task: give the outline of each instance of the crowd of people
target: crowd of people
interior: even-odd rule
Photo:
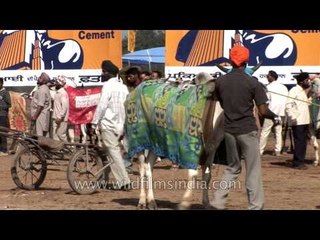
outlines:
[[[264,86],[252,76],[254,71],[248,72],[247,64],[250,54],[248,49],[240,45],[236,45],[230,51],[230,59],[233,67],[227,73],[216,80],[216,91],[218,100],[224,110],[225,120],[225,140],[227,152],[227,166],[223,175],[221,181],[235,181],[241,172],[241,159],[244,159],[246,168],[246,186],[248,197],[249,209],[263,209],[264,201],[263,181],[261,175],[261,157],[264,153],[270,132],[274,130],[275,142],[273,156],[279,156],[282,152],[282,127],[286,122],[291,126],[294,139],[294,150],[292,167],[301,170],[306,169],[304,162],[306,151],[309,125],[311,121],[309,109],[311,102],[310,74],[303,72],[296,75],[297,85],[288,91],[287,87],[277,81],[279,75],[271,69],[267,75],[268,84]],[[135,89],[142,81],[161,79],[163,74],[158,71],[141,71],[139,67],[131,67],[124,71],[124,78],[122,78],[120,69],[109,60],[104,60],[101,66],[102,71],[101,78],[103,85],[100,99],[91,123],[92,129],[100,131],[102,145],[113,161],[109,169],[119,184],[120,189],[126,190],[130,188],[130,179],[129,175],[132,171],[132,159],[128,159],[126,155],[127,147],[127,141],[124,132],[125,112],[124,103],[129,93]],[[35,135],[49,137],[52,130],[52,138],[59,141],[67,141],[67,131],[69,108],[69,98],[65,89],[66,81],[66,76],[58,76],[53,84],[48,74],[42,73],[38,79],[38,89],[32,94],[31,109],[31,125]],[[8,110],[11,105],[10,95],[3,86],[3,79],[0,77],[0,126],[8,127]],[[229,189],[218,189],[214,195],[214,199],[210,204],[217,209],[224,209],[229,191]],[[0,156],[7,156],[7,144],[6,137],[0,136]],[[262,120],[257,123],[257,118]]]
[[[124,75],[120,76],[119,68],[109,60],[104,60],[101,65],[102,72],[100,80],[104,83],[101,92],[101,96],[91,123],[90,133],[96,130],[100,132],[102,146],[113,160],[113,163],[109,169],[119,184],[120,189],[127,189],[130,182],[128,174],[132,174],[132,159],[128,159],[126,153],[127,145],[126,138],[122,139],[123,135],[123,128],[125,116],[124,102],[128,94],[143,81],[154,80],[162,78],[162,72],[154,70],[153,72],[143,71],[138,67],[130,67],[123,72]],[[39,136],[50,137],[58,141],[68,141],[67,135],[69,111],[69,98],[65,88],[67,78],[61,74],[54,79],[44,72],[38,77],[37,86],[31,94],[30,115],[30,125],[31,133]],[[0,78],[0,126],[8,128],[9,124],[8,113],[11,106],[11,101],[9,92],[3,86],[3,78]],[[9,152],[7,148],[7,137],[0,135],[0,156],[7,156]]]

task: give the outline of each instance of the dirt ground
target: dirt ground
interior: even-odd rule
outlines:
[[[39,190],[33,191],[22,190],[16,187],[11,177],[10,170],[11,162],[14,155],[6,157],[0,157],[0,210],[21,209],[62,210],[66,209],[70,210],[74,209],[83,210],[136,210],[136,206],[138,202],[139,190],[135,189],[128,191],[111,190],[101,189],[96,193],[91,195],[78,195],[71,191],[66,178],[66,166],[51,166],[50,168],[55,170],[48,171],[46,178]],[[271,155],[271,151],[267,152],[262,158],[262,163],[263,179],[265,195],[265,209],[320,209],[320,166],[314,167],[312,163],[314,158],[312,147],[308,145],[307,158],[306,162],[309,169],[305,170],[299,170],[290,168],[286,165],[286,161],[292,159],[292,154],[286,154],[276,157]],[[171,169],[171,161],[163,160],[155,165],[154,180],[161,182],[167,186],[159,184],[155,192],[156,201],[160,210],[171,210],[176,208],[183,194],[183,184],[187,177],[187,171],[182,169]],[[234,210],[247,208],[247,197],[244,184],[245,168],[243,168],[238,184],[230,193],[228,200],[227,208]],[[191,209],[203,209],[201,202],[201,186],[193,193]],[[212,181],[218,181],[223,172],[224,166],[217,164],[213,170]],[[135,183],[138,181],[138,166],[136,162],[134,164],[134,174],[130,175],[131,180]],[[266,150],[272,150],[272,140],[270,139]],[[210,190],[209,196],[212,197],[214,190]],[[132,187],[137,188],[137,183]],[[201,179],[200,173],[197,179]]]

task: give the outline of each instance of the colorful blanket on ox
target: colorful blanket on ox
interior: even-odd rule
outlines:
[[[181,89],[162,82],[153,80],[142,83],[132,92],[128,96],[126,103],[126,135],[128,138],[129,146],[128,155],[131,157],[145,149],[149,149],[157,155],[165,157],[184,168],[193,169],[197,169],[199,157],[203,149],[202,138],[202,121],[205,105],[210,94],[208,84],[203,84],[196,86],[191,85],[187,88]]]

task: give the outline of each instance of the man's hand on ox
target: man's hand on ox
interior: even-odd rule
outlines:
[[[291,126],[296,126],[297,124],[297,120],[296,119],[292,119],[291,122]]]
[[[279,116],[278,116],[273,119],[274,125],[281,125],[282,123],[281,117]]]

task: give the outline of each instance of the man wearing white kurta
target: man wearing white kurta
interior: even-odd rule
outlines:
[[[37,82],[39,86],[39,88],[34,92],[31,103],[31,123],[33,127],[35,124],[35,129],[33,129],[34,133],[39,136],[44,136],[48,137],[49,133],[50,111],[52,103],[51,101],[51,97],[48,85],[46,84],[49,82],[50,78],[47,74],[43,72],[39,77]]]
[[[105,81],[102,90],[101,96],[92,121],[93,126],[98,125],[101,131],[101,135],[103,146],[106,150],[113,161],[113,162],[110,166],[112,172],[117,182],[113,187],[123,189],[130,188],[130,180],[127,172],[125,168],[124,161],[121,152],[120,143],[119,138],[123,135],[125,118],[125,112],[124,103],[129,92],[127,88],[118,76],[119,69],[110,61],[107,60],[102,62],[102,81]]]
[[[294,154],[292,163],[292,167],[298,169],[303,170],[308,169],[304,162],[305,160],[307,146],[309,127],[310,122],[311,124],[310,112],[311,98],[308,96],[310,88],[309,73],[303,72],[298,75],[293,76],[297,81],[297,85],[289,91],[289,97],[287,101],[286,108],[286,113],[288,117],[288,122],[292,127],[293,134],[294,140]]]
[[[270,70],[267,76],[267,79],[269,83],[267,86],[268,105],[269,109],[282,119],[282,123],[285,116],[285,107],[288,95],[288,91],[287,87],[277,81],[278,77],[277,72]],[[268,119],[264,119],[264,122],[262,128],[260,139],[260,154],[262,155],[266,146],[268,137],[273,127],[275,135],[275,145],[273,151],[273,155],[278,156],[280,155],[282,144],[282,124],[274,124],[273,120]]]
[[[66,83],[66,79],[65,76],[58,76],[57,80],[56,81],[56,93],[54,98],[53,111],[53,139],[61,141],[67,141],[67,133],[66,135],[67,130],[69,111],[69,98],[67,93],[64,87]]]

